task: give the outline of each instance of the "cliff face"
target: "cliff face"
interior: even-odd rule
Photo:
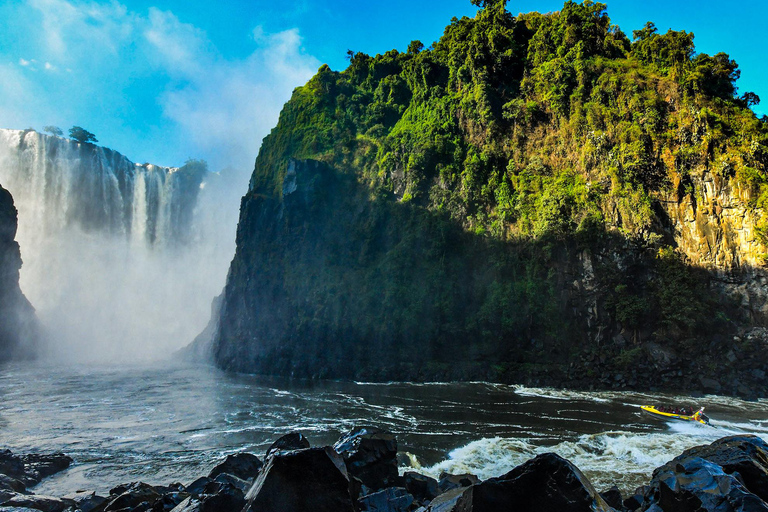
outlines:
[[[676,31],[660,36],[650,24],[631,41],[611,23],[600,4],[567,3],[559,14],[510,16],[502,2],[488,2],[474,19],[455,20],[430,50],[414,41],[406,54],[354,55],[348,69],[338,74],[325,67],[286,104],[278,125],[262,145],[248,192],[242,202],[236,252],[225,289],[213,344],[214,360],[224,368],[271,374],[364,379],[482,379],[559,385],[683,389],[766,395],[764,343],[768,340],[768,275],[764,268],[768,171],[768,127],[735,95],[736,64],[724,54],[694,56],[691,34]]]
[[[40,328],[34,313],[34,309],[21,291],[19,284],[19,271],[22,265],[19,246],[15,239],[17,227],[17,212],[10,193],[0,185],[0,361],[21,357],[29,357],[32,353],[40,335]]]

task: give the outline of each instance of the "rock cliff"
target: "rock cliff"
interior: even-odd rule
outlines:
[[[0,185],[0,361],[21,357],[30,357],[41,333],[33,308],[22,292],[19,286],[19,273],[22,263],[19,246],[15,239],[17,227],[17,212],[10,193]]]
[[[249,190],[242,201],[237,243],[213,338],[212,355],[219,366],[233,370],[295,376],[393,380],[481,379],[587,387],[658,388],[765,395],[768,276],[765,266],[768,189],[768,121],[757,119],[746,100],[735,96],[737,65],[724,54],[696,56],[689,32],[658,34],[650,23],[630,40],[611,23],[602,4],[568,2],[559,13],[511,16],[502,1],[486,2],[475,18],[454,19],[440,40],[427,49],[414,40],[406,53],[354,54],[347,70],[337,74],[324,65],[307,85],[296,90],[258,155]]]

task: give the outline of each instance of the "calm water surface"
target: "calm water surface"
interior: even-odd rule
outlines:
[[[475,473],[482,478],[498,476],[539,453],[553,451],[577,464],[600,490],[615,482],[625,491],[647,482],[653,469],[690,447],[735,433],[752,433],[768,438],[768,401],[750,402],[715,396],[696,398],[626,392],[577,392],[480,383],[444,384],[302,382],[226,374],[208,367],[156,365],[90,368],[24,364],[0,367],[0,447],[19,452],[65,452],[76,460],[68,471],[43,481],[34,491],[59,496],[81,488],[104,493],[117,484],[140,480],[153,484],[188,483],[209,471],[224,455],[245,450],[261,455],[275,438],[290,431],[302,431],[314,445],[334,443],[340,433],[358,425],[378,425],[397,433],[402,465],[436,476],[442,471]],[[705,406],[713,426],[659,421],[639,413],[639,405],[671,401]]]

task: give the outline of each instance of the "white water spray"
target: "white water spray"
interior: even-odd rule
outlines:
[[[0,130],[0,181],[12,194],[19,212],[18,239],[22,253],[21,288],[35,307],[49,335],[47,355],[59,358],[119,361],[156,358],[168,354],[190,342],[208,321],[211,298],[220,292],[233,249],[234,231],[207,222],[198,197],[206,174],[204,166],[195,162],[180,168],[161,167],[149,164],[137,165],[115,151],[58,137],[49,137],[33,131]]]

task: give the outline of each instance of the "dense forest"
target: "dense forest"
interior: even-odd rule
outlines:
[[[738,66],[728,55],[696,53],[693,33],[671,30],[662,35],[651,22],[629,36],[611,22],[604,3],[567,1],[559,12],[510,15],[503,0],[471,0],[480,8],[474,18],[453,19],[440,39],[428,47],[413,40],[405,53],[393,50],[374,57],[350,50],[348,69],[336,73],[325,64],[307,84],[296,89],[258,155],[248,194],[243,199],[236,256],[229,277],[213,354],[222,366],[266,373],[365,378],[484,378],[520,382],[537,378],[587,382],[597,371],[637,375],[621,383],[641,387],[644,365],[673,374],[684,366],[710,374],[720,372],[718,361],[685,362],[677,357],[707,344],[724,352],[741,331],[766,323],[760,308],[744,308],[736,288],[762,271],[768,238],[768,118],[758,118],[751,109],[760,98],[737,90]],[[739,349],[746,355],[757,349],[744,341]],[[305,196],[300,200],[287,197],[298,188]],[[333,357],[347,358],[348,366],[333,364]]]

